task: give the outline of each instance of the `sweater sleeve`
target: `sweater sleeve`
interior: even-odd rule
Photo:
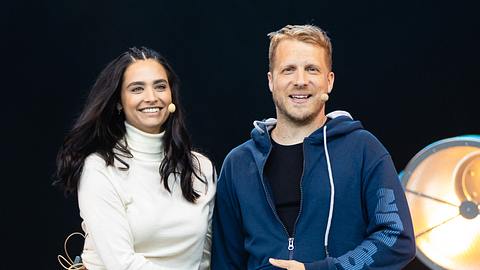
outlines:
[[[203,253],[201,261],[199,268],[201,270],[206,270],[210,269],[211,257],[212,235],[212,222],[215,202],[214,198],[209,202],[208,207],[209,207],[208,222],[208,226],[207,233],[205,237],[205,241],[204,246]],[[208,182],[210,183],[208,184],[215,188],[216,174],[215,169],[214,169],[212,164],[213,173],[212,176],[212,181]]]
[[[112,182],[105,173],[105,165],[102,166],[94,161],[85,163],[78,190],[78,197],[80,212],[87,230],[87,237],[86,241],[93,241],[93,247],[89,247],[85,246],[83,255],[85,263],[88,263],[88,259],[92,254],[96,254],[107,269],[118,270],[160,270],[160,267],[151,262],[147,261],[143,255],[135,252],[134,247],[134,240],[126,215],[125,205],[118,191]],[[87,250],[92,248],[95,250]]]
[[[397,174],[389,154],[385,154],[379,159],[369,168],[364,172],[363,203],[367,220],[367,229],[366,236],[362,242],[354,249],[336,258],[329,257],[324,260],[305,264],[306,270],[330,270],[334,269],[351,270],[355,269],[358,270],[368,269],[375,270],[394,270],[401,269],[409,263],[415,255],[415,244],[412,224],[407,202]]]
[[[232,178],[231,169],[228,165],[228,155],[221,170],[217,188],[216,200],[213,221],[213,233],[212,260],[212,270],[222,270],[226,269],[233,270],[240,270],[247,269],[247,261],[248,255],[244,248],[244,238],[240,213],[238,204],[232,188]],[[238,233],[227,233],[233,231]]]

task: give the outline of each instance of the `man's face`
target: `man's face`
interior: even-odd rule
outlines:
[[[324,103],[320,97],[322,93],[329,93],[333,87],[334,75],[328,67],[326,54],[324,49],[319,46],[291,39],[287,39],[280,42],[277,47],[274,57],[274,61],[271,72],[268,72],[269,87],[276,107],[276,111],[278,120],[289,121],[295,124],[307,124],[320,117],[324,117]]]

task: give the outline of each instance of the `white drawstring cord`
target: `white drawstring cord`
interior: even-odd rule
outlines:
[[[329,257],[328,246],[328,241],[331,224],[333,213],[334,201],[334,197],[335,191],[332,172],[329,155],[327,145],[327,137],[326,132],[327,126],[325,125],[323,129],[324,148],[329,178],[331,191],[329,212],[326,230],[325,233],[325,237],[324,241],[326,257]]]
[[[64,251],[67,258],[63,257],[65,256],[59,255],[57,257],[58,261],[63,268],[67,270],[81,270],[86,269],[83,264],[84,263],[76,263],[73,261],[69,255],[67,248],[67,244],[69,239],[74,235],[81,235],[85,239],[85,235],[81,233],[77,232],[70,234],[66,239],[64,243]]]
[[[274,118],[269,118],[263,121],[254,121],[253,124],[256,130],[257,130],[262,134],[266,133],[265,132],[260,125],[260,124],[264,124],[265,125],[267,130],[271,130],[276,123],[278,121]]]

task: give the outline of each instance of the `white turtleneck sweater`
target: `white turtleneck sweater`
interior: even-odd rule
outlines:
[[[119,170],[125,166],[115,160],[115,166],[106,166],[105,161],[97,154],[90,155],[85,162],[78,190],[80,214],[83,220],[82,227],[86,234],[82,259],[86,268],[90,270],[106,269],[111,270],[176,270],[209,269],[210,259],[211,225],[216,187],[214,181],[215,174],[211,162],[205,157],[197,153],[193,153],[199,162],[193,161],[199,166],[201,175],[208,180],[208,186],[194,178],[194,189],[202,195],[195,203],[190,203],[183,197],[179,181],[172,175],[168,178],[171,194],[166,190],[160,179],[159,166],[163,157],[162,134],[149,134],[141,131],[126,123],[125,139],[134,158],[121,158],[130,165],[129,170]]]

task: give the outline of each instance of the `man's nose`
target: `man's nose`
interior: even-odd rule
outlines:
[[[307,86],[307,80],[305,72],[301,70],[298,70],[296,73],[294,84],[297,88],[298,87],[302,88]]]

